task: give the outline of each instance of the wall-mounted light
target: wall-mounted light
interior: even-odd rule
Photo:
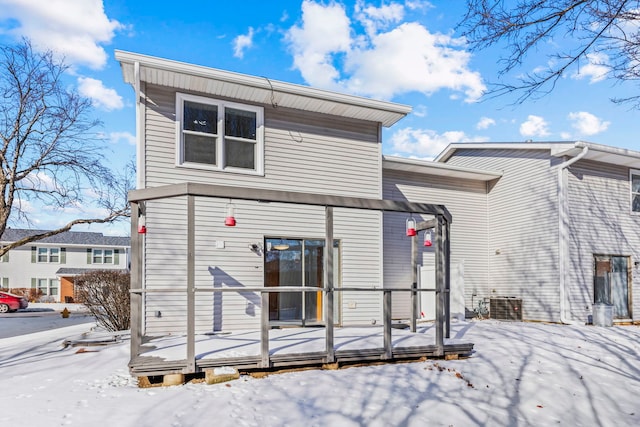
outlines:
[[[411,216],[406,220],[406,235],[412,237],[417,235],[416,227],[416,223],[415,219]]]
[[[251,243],[248,245],[250,250],[255,253],[260,253],[263,251],[263,247],[261,243]]]

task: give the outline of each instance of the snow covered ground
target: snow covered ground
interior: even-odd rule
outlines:
[[[305,371],[279,374],[257,379],[242,376],[239,380],[216,385],[188,384],[180,386],[140,389],[128,374],[127,365],[129,354],[128,341],[106,347],[62,348],[61,342],[89,330],[91,323],[0,340],[0,425],[23,426],[228,426],[536,426],[560,425],[583,426],[640,426],[640,330],[637,326],[601,327],[479,321],[455,325],[455,338],[475,342],[475,351],[471,358],[454,361],[433,360],[425,362],[349,368],[335,371]]]

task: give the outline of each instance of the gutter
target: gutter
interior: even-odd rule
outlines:
[[[566,282],[568,253],[568,243],[567,220],[568,216],[567,189],[567,168],[583,158],[589,150],[589,147],[585,145],[579,154],[559,165],[558,170],[558,184],[557,182],[558,196],[559,226],[559,251],[558,255],[559,263],[559,281],[560,303],[560,319],[562,324],[580,325],[584,323],[569,320],[566,315]]]

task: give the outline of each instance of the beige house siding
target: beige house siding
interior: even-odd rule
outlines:
[[[146,140],[144,150],[147,187],[189,182],[358,197],[381,198],[379,124],[264,105],[264,175],[231,173],[176,166],[175,91],[146,84],[144,120]],[[225,205],[229,200],[197,198],[195,206],[196,249],[195,254],[195,284],[198,289],[210,289],[217,286],[249,287],[264,286],[264,256],[250,251],[249,244],[263,244],[265,237],[280,237],[321,239],[325,232],[324,208],[234,200],[238,226],[224,227]],[[147,289],[180,289],[186,287],[186,197],[147,203],[147,233],[145,237],[145,281]],[[336,208],[334,215],[334,238],[341,242],[340,281],[344,286],[363,287],[382,287],[381,213]],[[240,292],[211,293],[205,291],[196,293],[196,332],[255,328],[260,326],[260,294]],[[185,332],[186,300],[183,293],[149,294],[145,297],[146,333]],[[340,316],[344,324],[368,324],[382,321],[381,296],[378,292],[340,295]]]
[[[631,212],[629,178],[629,168],[590,161],[581,161],[570,167],[568,178],[568,191],[569,213],[568,224],[570,237],[569,244],[570,279],[567,284],[570,314],[573,319],[584,320],[592,313],[594,278],[594,254],[624,256],[629,257],[633,283],[629,285],[634,308],[640,307],[639,269],[633,264],[640,260],[640,216]],[[632,315],[635,320],[640,314],[632,310]]]
[[[451,254],[452,276],[457,274],[456,280],[462,280],[464,284],[465,304],[469,309],[480,298],[488,296],[487,211],[487,182],[474,180],[443,177],[432,175],[387,170],[383,171],[383,197],[387,199],[426,203],[445,204],[452,215],[451,234]],[[410,267],[411,253],[410,238],[406,237],[405,226],[407,215],[394,213],[384,213],[384,258],[385,262],[384,275],[385,287],[398,288],[406,288],[411,286],[412,274]],[[393,297],[393,315],[397,318],[408,318],[410,314],[410,295],[406,293],[395,293]],[[419,234],[419,262],[423,265],[435,265],[433,247],[427,249],[423,244],[423,233]]]
[[[557,166],[561,160],[551,156],[548,150],[465,150],[457,150],[447,163],[452,165],[503,171],[503,177],[489,186],[488,201],[488,216],[489,230],[488,234],[489,296],[505,296],[523,298],[523,318],[530,320],[551,321],[560,321],[558,250],[558,221]]]

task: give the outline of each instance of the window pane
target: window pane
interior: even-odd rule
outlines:
[[[216,165],[216,138],[202,136],[200,135],[184,134],[184,162],[192,162],[210,164]]]
[[[633,200],[632,206],[632,210],[635,212],[640,212],[640,194],[638,195],[634,195]]]
[[[58,279],[52,279],[50,282],[50,295],[58,295],[59,281]]]
[[[225,136],[241,137],[240,138],[256,140],[256,113],[254,112],[240,110],[229,108],[225,110]]]
[[[51,248],[50,251],[50,262],[55,263],[59,262],[59,249],[55,248]]]
[[[47,248],[38,248],[38,262],[48,262],[48,252]]]
[[[225,146],[226,166],[250,169],[255,169],[255,151],[256,143],[232,140],[227,139],[225,142]]]
[[[96,249],[93,252],[93,258],[92,262],[97,264],[102,263],[102,250]]]
[[[104,263],[109,264],[113,263],[113,251],[111,250],[105,250],[104,253]]]
[[[640,175],[632,175],[632,192],[635,193],[640,193]]]
[[[217,119],[218,111],[217,106],[215,106],[184,101],[183,129],[188,130],[213,134],[217,134]]]

